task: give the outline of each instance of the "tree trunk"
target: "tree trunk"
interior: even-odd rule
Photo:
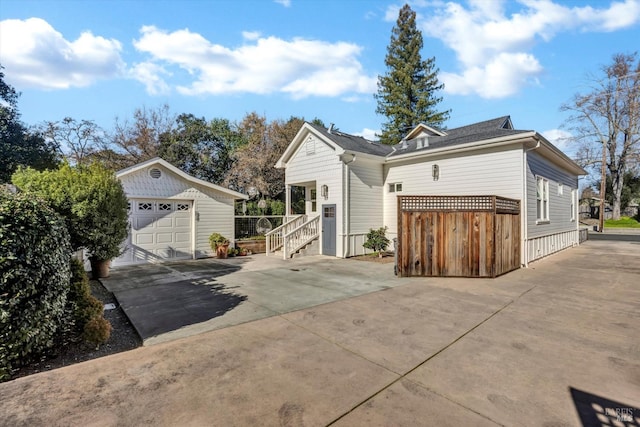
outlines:
[[[613,199],[612,208],[612,220],[619,220],[621,215],[621,199],[623,186],[624,182],[623,183],[624,178],[623,174],[617,171],[614,173],[612,173],[612,201]]]

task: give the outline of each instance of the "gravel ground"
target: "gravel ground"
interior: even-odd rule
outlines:
[[[113,294],[105,289],[99,281],[91,279],[90,283],[92,294],[105,304],[111,303],[116,305],[115,309],[105,310],[104,316],[111,324],[112,328],[109,340],[98,347],[81,342],[73,343],[60,349],[57,353],[46,359],[24,366],[14,373],[13,379],[74,364],[85,361],[133,349],[142,345],[142,341],[117,302]]]

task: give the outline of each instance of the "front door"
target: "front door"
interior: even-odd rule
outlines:
[[[336,256],[336,204],[331,205],[322,205],[322,254],[325,255]]]

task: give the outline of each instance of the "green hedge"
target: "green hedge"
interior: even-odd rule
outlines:
[[[0,381],[10,378],[13,367],[43,353],[53,345],[53,339],[63,320],[70,280],[69,262],[71,251],[68,232],[62,219],[43,201],[30,195],[10,193],[0,189]]]
[[[23,191],[34,194],[46,200],[52,208],[66,219],[71,238],[71,243],[74,249],[86,248],[95,259],[108,260],[121,255],[121,245],[127,236],[128,232],[127,198],[122,186],[113,172],[96,163],[82,167],[72,167],[68,164],[62,164],[58,170],[40,172],[29,168],[19,170],[12,176],[12,182]]]

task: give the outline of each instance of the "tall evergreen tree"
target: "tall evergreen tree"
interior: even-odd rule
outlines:
[[[406,3],[400,10],[396,25],[392,30],[392,34],[385,61],[388,70],[386,74],[378,77],[378,92],[374,95],[378,103],[376,113],[386,116],[388,120],[383,126],[380,141],[386,144],[397,144],[410,128],[421,122],[433,126],[442,126],[449,117],[450,110],[444,111],[437,111],[436,107],[442,101],[442,97],[437,97],[436,92],[444,88],[444,84],[439,83],[437,76],[438,70],[435,66],[435,56],[423,61],[420,52],[423,46],[422,34],[416,27],[416,14]]]

